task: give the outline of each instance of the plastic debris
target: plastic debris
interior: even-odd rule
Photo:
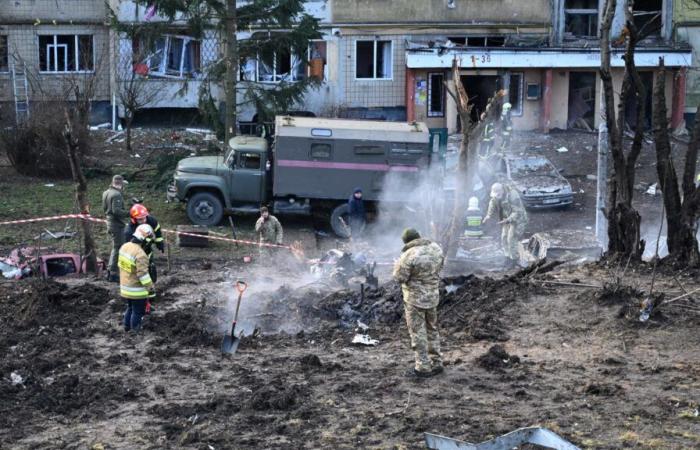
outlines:
[[[660,191],[657,183],[653,183],[655,184],[650,185],[645,192],[646,194],[654,196],[660,193]]]
[[[565,153],[569,151],[567,147],[561,146],[563,147],[558,148],[556,151],[560,153]]]
[[[596,181],[598,179],[597,175],[589,174],[586,177],[587,180]]]
[[[379,342],[378,340],[370,338],[370,336],[366,334],[356,334],[353,338],[351,342],[353,344],[363,345],[368,346],[376,346]]]
[[[23,384],[24,380],[24,379],[21,375],[16,372],[11,372],[10,377],[12,385],[19,385]]]

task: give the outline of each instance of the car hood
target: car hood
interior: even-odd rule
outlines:
[[[571,193],[571,187],[567,180],[566,180],[561,177],[550,175],[534,175],[514,180],[514,182],[519,191],[534,194],[538,193],[547,194],[559,193],[560,191],[567,190]]]
[[[201,157],[191,157],[181,160],[178,164],[177,171],[186,173],[209,174],[220,174],[224,172],[226,168],[223,161],[223,158],[219,156],[203,156]]]

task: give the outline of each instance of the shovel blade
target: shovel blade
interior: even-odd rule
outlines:
[[[226,335],[222,341],[221,346],[221,352],[224,354],[232,354],[236,352],[238,347],[240,343],[240,338],[230,335]]]

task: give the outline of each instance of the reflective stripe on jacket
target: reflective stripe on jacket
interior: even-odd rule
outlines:
[[[118,264],[120,272],[120,295],[125,298],[132,299],[138,299],[147,298],[153,289],[153,283],[149,274],[149,258],[139,244],[128,242],[121,247],[119,253]]]

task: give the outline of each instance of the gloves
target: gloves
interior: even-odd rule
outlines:
[[[164,242],[160,241],[162,242],[156,242],[156,247],[162,252],[160,253],[164,253],[165,249]]]
[[[150,300],[147,299],[146,302],[145,309],[145,313],[146,315],[150,314],[152,306],[151,305]]]

